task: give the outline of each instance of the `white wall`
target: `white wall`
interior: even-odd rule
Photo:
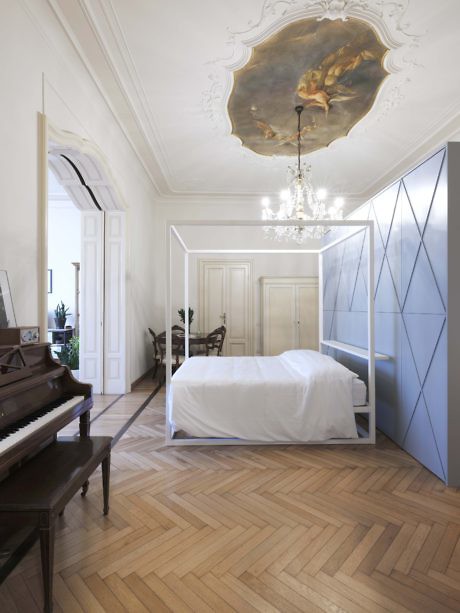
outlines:
[[[189,261],[189,303],[195,312],[192,330],[197,328],[199,317],[199,289],[198,284],[199,259],[251,260],[253,264],[253,299],[254,351],[259,354],[261,349],[260,296],[260,276],[318,276],[318,256],[313,254],[210,254],[208,255],[191,255]],[[156,212],[156,241],[158,245],[158,256],[154,263],[155,268],[156,296],[163,297],[166,274],[166,222],[170,220],[241,219],[260,220],[260,207],[252,207],[246,203],[233,202],[226,205],[202,205],[186,206],[175,204],[159,207]],[[179,227],[180,232],[188,248],[198,248],[269,249],[279,247],[295,247],[295,244],[286,245],[264,238],[262,229],[235,228],[210,228],[201,227],[194,229]],[[183,251],[174,239],[172,245],[172,323],[180,323],[177,310],[184,306],[184,266]],[[158,331],[164,330],[165,326],[164,300],[159,300],[155,305],[155,313],[152,327]]]
[[[127,272],[128,352],[130,356],[130,381],[135,380],[151,366],[151,353],[145,332],[151,322],[154,305],[163,298],[154,295],[152,263],[155,259],[154,227],[155,189],[99,88],[84,66],[77,51],[65,34],[46,0],[3,0],[0,4],[0,81],[2,85],[0,134],[2,145],[0,156],[0,268],[8,270],[18,325],[38,323],[38,255],[39,251],[38,216],[39,165],[38,114],[43,111],[51,124],[60,130],[67,130],[94,143],[101,149],[116,180],[127,211],[127,238],[128,268]]]
[[[76,306],[75,301],[75,268],[71,262],[80,262],[81,242],[80,230],[81,220],[80,212],[70,200],[53,200],[49,202],[48,209],[48,268],[52,270],[52,293],[48,293],[48,327],[55,328],[54,315],[55,306],[62,300],[72,314],[67,318],[66,325],[75,325]]]

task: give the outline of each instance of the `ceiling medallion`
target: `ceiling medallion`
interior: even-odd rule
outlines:
[[[262,0],[258,10],[254,4],[254,14],[243,27],[235,28],[227,27],[228,37],[225,43],[228,53],[210,60],[206,63],[211,69],[208,75],[210,86],[202,92],[202,111],[209,120],[212,127],[221,137],[227,136],[232,126],[227,112],[227,105],[233,84],[233,73],[246,65],[252,55],[252,49],[285,27],[302,19],[310,18],[317,21],[358,19],[372,27],[384,44],[390,51],[385,58],[385,66],[391,74],[400,73],[405,76],[419,66],[416,60],[418,48],[421,40],[426,32],[416,32],[407,15],[411,0],[399,0],[395,2],[391,0]],[[409,78],[404,78],[398,82],[403,96]],[[392,96],[388,103],[395,106]],[[264,161],[258,156],[254,156],[254,160]],[[252,153],[252,149],[247,149],[247,153]]]
[[[308,153],[327,146],[333,141],[346,135],[371,109],[379,88],[388,73],[383,66],[383,59],[388,50],[370,25],[359,19],[337,20],[309,18],[292,23],[253,48],[251,58],[244,67],[234,72],[234,84],[228,103],[228,110],[232,125],[232,133],[240,139],[244,147],[264,156],[296,155],[297,128],[286,100],[305,106],[305,119],[301,137],[309,135],[303,153]]]

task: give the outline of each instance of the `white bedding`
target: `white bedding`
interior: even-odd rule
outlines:
[[[212,357],[198,356],[190,358],[177,370],[172,379],[169,402],[170,420],[175,431],[184,430],[188,435],[197,437],[240,438],[245,440],[286,442],[299,441],[321,441],[333,438],[357,438],[352,397],[352,381],[356,375],[330,357],[314,351],[304,350],[293,350],[274,357]]]
[[[358,378],[353,378],[352,383],[352,394],[353,406],[357,407],[367,405],[367,388],[365,382]]]

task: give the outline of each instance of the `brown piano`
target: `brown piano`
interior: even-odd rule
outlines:
[[[93,439],[89,438],[89,412],[92,406],[92,386],[75,380],[69,369],[52,358],[49,343],[17,346],[0,346],[0,507],[8,503],[8,497],[16,502],[15,493],[11,494],[11,483],[20,482],[21,475],[31,471],[34,462],[41,466],[39,461],[55,445],[58,431],[78,417],[80,437],[75,440],[82,442],[79,450],[93,445]],[[38,536],[36,526],[27,526],[28,514],[11,513],[14,518],[8,523],[1,514],[0,529],[0,582],[4,579]],[[48,484],[52,471],[50,466],[50,471],[30,487],[31,506],[35,497],[42,496]],[[52,610],[52,594],[47,594],[47,588],[45,583],[45,610]],[[28,510],[21,497],[27,502],[27,493],[20,491],[18,501]],[[75,448],[76,443],[72,438],[68,448]],[[16,489],[28,490],[21,486]],[[87,490],[87,480],[83,485]]]
[[[80,418],[80,436],[89,436],[89,411],[93,405],[91,385],[81,383],[74,379],[69,369],[52,358],[49,343],[42,343],[11,347],[0,347],[0,479],[8,474],[10,470],[53,440],[59,430],[78,417]]]

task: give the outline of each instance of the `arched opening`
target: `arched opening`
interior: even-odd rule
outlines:
[[[125,212],[113,180],[102,157],[95,147],[86,141],[68,133],[48,128],[47,147],[47,167],[43,164],[43,172],[51,171],[56,181],[79,212],[80,228],[63,228],[62,231],[79,232],[80,260],[72,271],[78,290],[74,303],[75,313],[72,320],[72,336],[76,327],[79,335],[79,380],[92,384],[94,393],[124,393],[129,390],[126,342],[125,243]],[[43,300],[42,326],[48,329],[51,316],[47,299],[49,287],[41,287],[46,296]],[[48,207],[44,207],[43,239],[44,259],[48,260]],[[52,332],[47,340],[56,340]]]

